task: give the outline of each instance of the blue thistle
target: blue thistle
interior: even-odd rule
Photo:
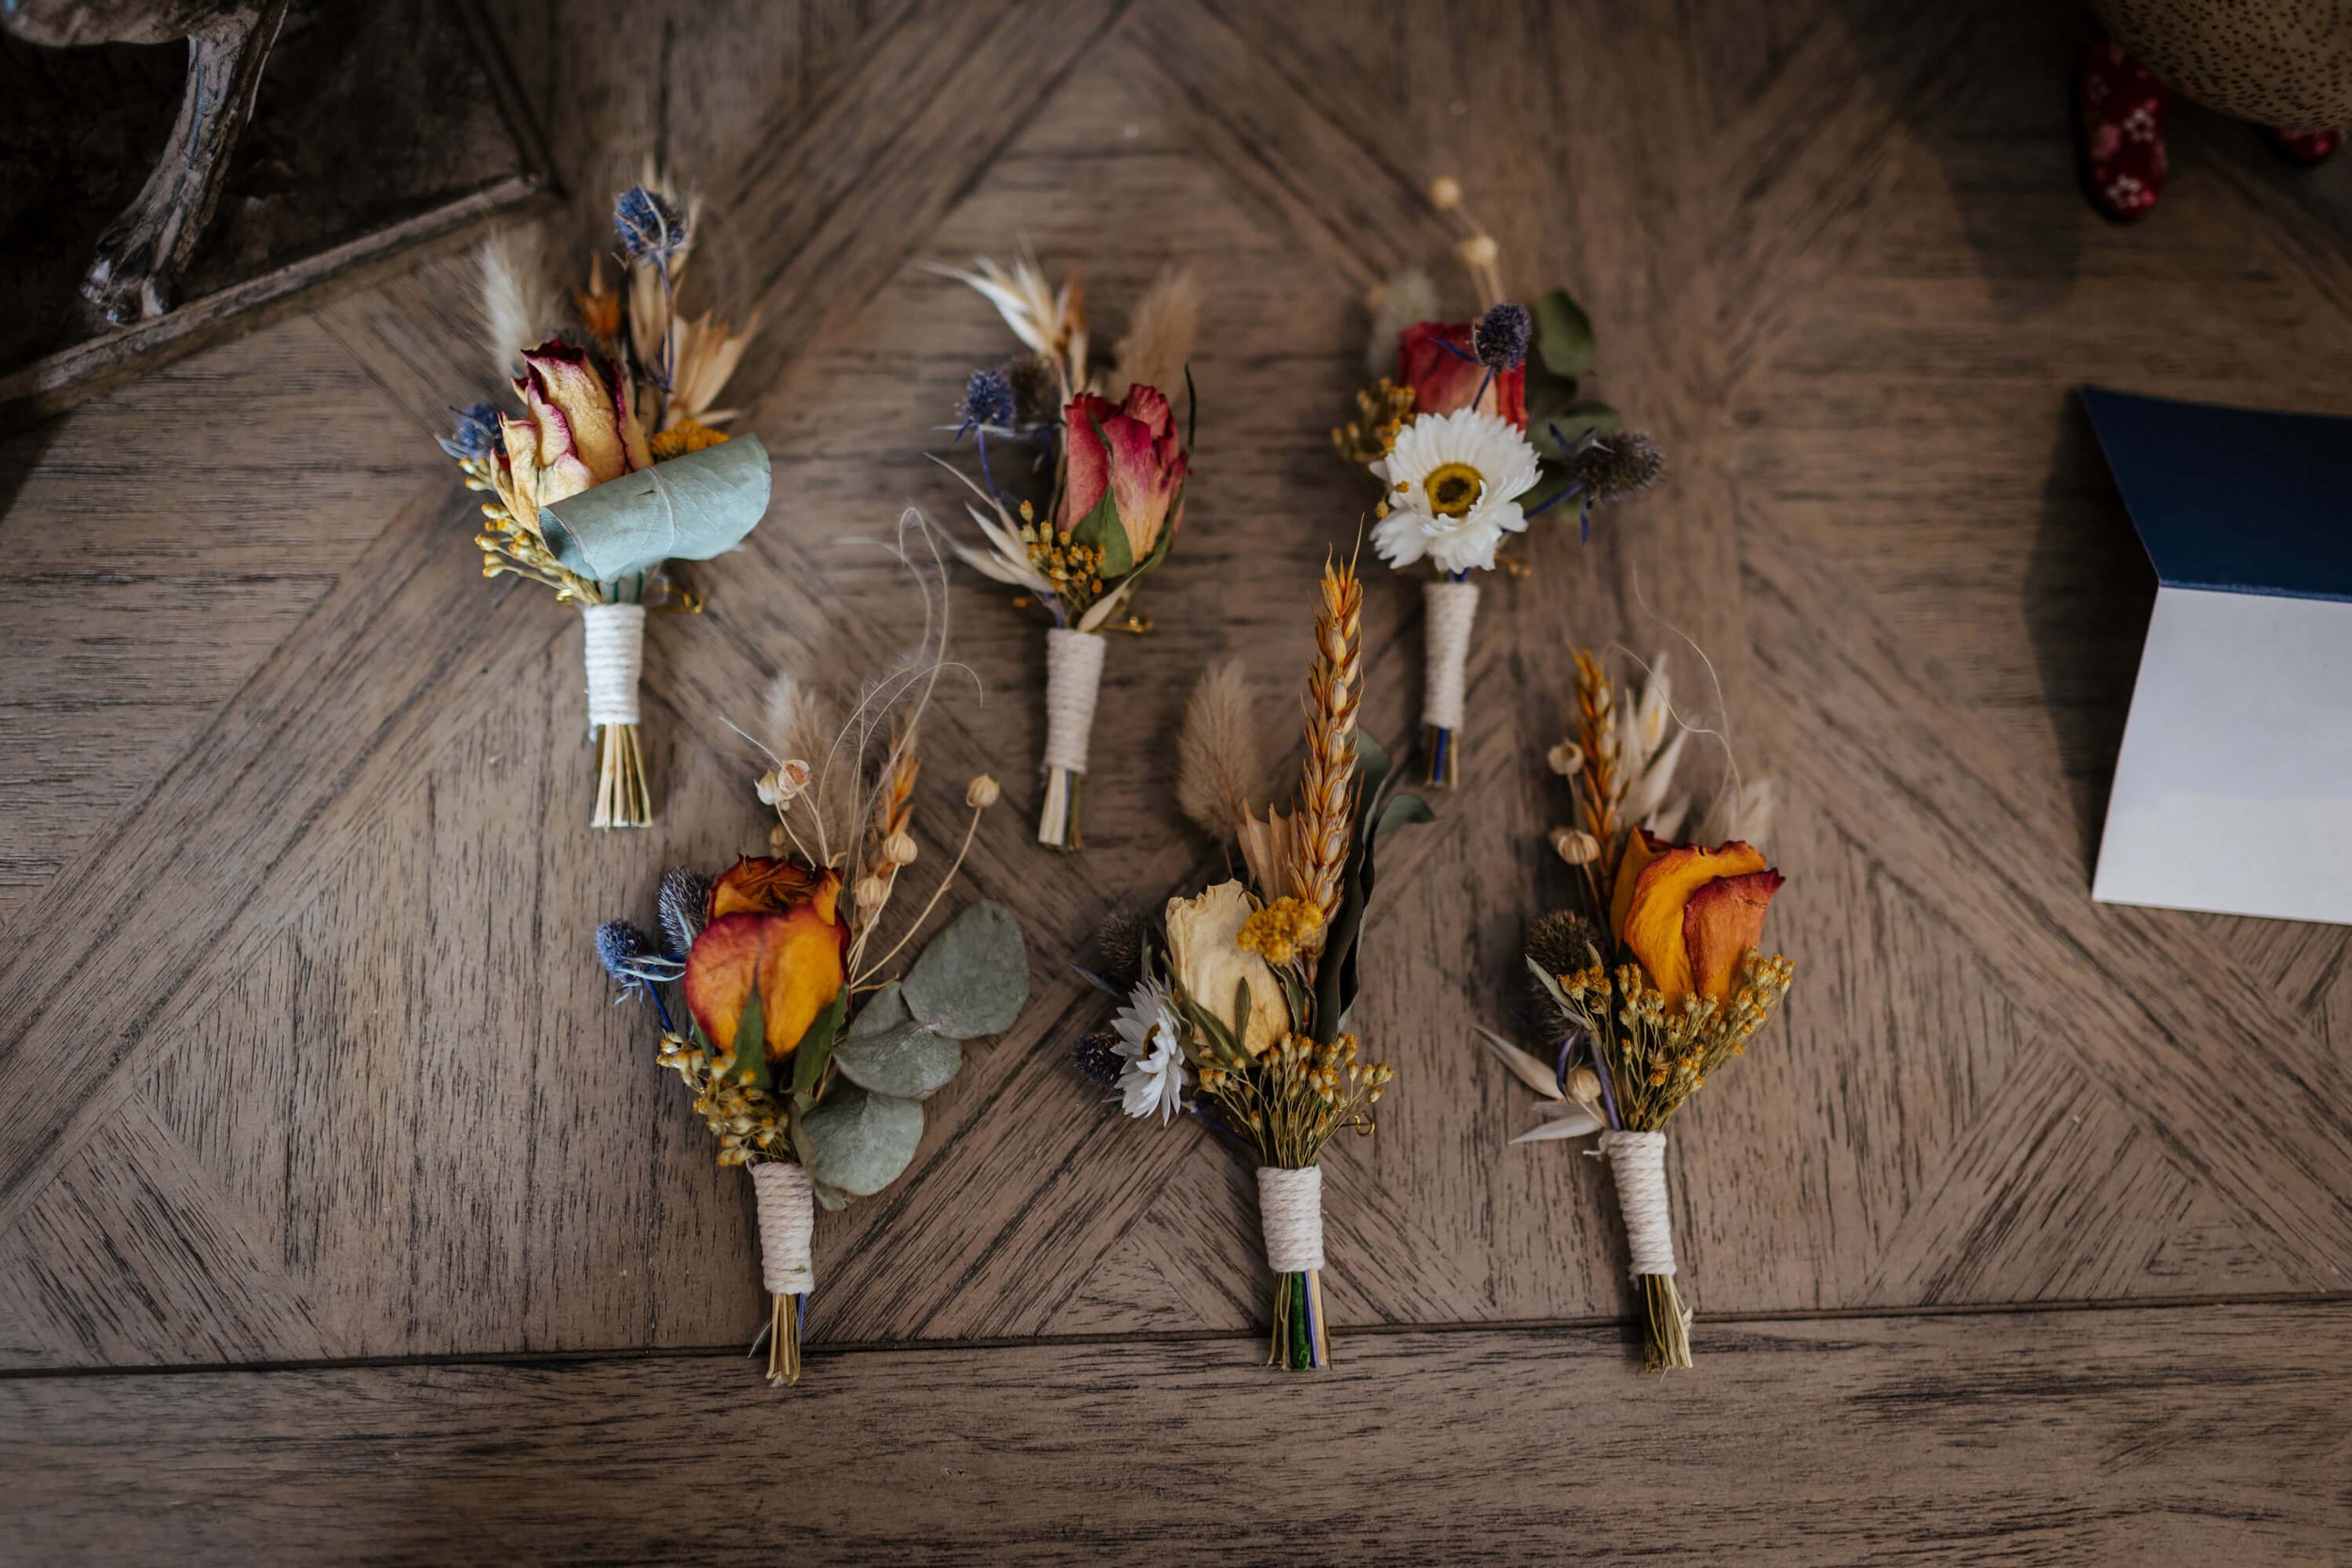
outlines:
[[[461,461],[485,461],[501,449],[499,410],[490,403],[479,402],[457,413],[451,436],[440,437],[438,443],[449,455]]]
[[[688,236],[684,219],[671,201],[647,186],[637,184],[616,198],[613,215],[614,230],[627,256],[632,261],[652,260],[666,262],[685,245]]]
[[[612,978],[623,987],[623,995],[634,990],[653,1004],[666,1031],[672,1028],[671,1019],[656,987],[681,979],[685,967],[678,958],[656,950],[647,935],[626,920],[614,919],[596,927],[595,943],[600,963]]]
[[[984,368],[972,372],[958,409],[958,416],[962,428],[982,427],[1008,429],[1013,425],[1016,410],[1016,400],[1011,377],[1006,370]]]
[[[1526,307],[1507,303],[1495,305],[1485,313],[1472,330],[1472,344],[1477,361],[1494,372],[1507,372],[1523,364],[1532,335],[1532,319]]]

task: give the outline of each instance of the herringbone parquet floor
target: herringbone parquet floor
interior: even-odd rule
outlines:
[[[654,638],[645,685],[661,819],[641,835],[587,830],[576,618],[478,578],[463,495],[428,436],[483,384],[468,256],[435,254],[9,439],[0,465],[0,1543],[22,1560],[505,1558],[1087,1561],[1190,1548],[1244,1560],[1533,1560],[1674,1552],[1695,1560],[2326,1561],[2348,1535],[2352,1310],[2352,987],[2338,929],[2092,906],[2087,871],[2153,583],[2070,393],[2077,384],[2352,413],[2352,167],[2291,176],[2232,122],[2183,114],[2172,195],[2143,228],[2104,226],[2074,189],[2062,72],[2089,23],[2029,5],[1252,6],[1219,0],[660,6],[503,0],[490,8],[571,189],[594,196],[652,146],[712,193],[711,262],[766,313],[739,386],[775,460],[777,504],[748,549],[706,573],[711,610]],[[930,264],[1028,245],[1118,301],[1176,257],[1208,278],[1196,472],[1183,550],[1149,589],[1150,638],[1116,649],[1096,736],[1085,855],[1049,859],[1003,810],[973,851],[972,883],[1023,911],[1035,966],[1030,1011],[939,1098],[916,1166],[886,1196],[823,1219],[807,1381],[771,1396],[739,1352],[759,1320],[748,1198],[596,973],[586,932],[682,858],[715,863],[764,836],[731,717],[755,711],[769,673],[871,665],[898,646],[886,578],[841,542],[955,497],[922,453],[1000,325]],[[1438,172],[1461,177],[1523,291],[1568,282],[1596,319],[1605,394],[1666,444],[1673,478],[1579,544],[1554,529],[1481,615],[1462,786],[1387,865],[1361,1016],[1404,1078],[1377,1136],[1327,1161],[1337,1370],[1302,1387],[1252,1364],[1264,1290],[1248,1173],[1190,1132],[1151,1138],[1100,1112],[1065,1052],[1100,1008],[1065,965],[1116,900],[1195,877],[1212,855],[1173,816],[1168,741],[1194,672],[1237,648],[1269,714],[1295,689],[1311,573],[1363,504],[1325,437],[1359,375],[1362,291],[1401,263],[1441,264],[1448,234],[1418,193]],[[1565,886],[1543,846],[1569,641],[1664,646],[1678,628],[1712,656],[1746,765],[1782,781],[1773,936],[1801,975],[1782,1023],[1678,1123],[1671,1168],[1701,1365],[1671,1385],[1632,1370],[1622,1245],[1604,1181],[1562,1148],[1506,1148],[1528,1106],[1469,1033],[1509,1021],[1520,923]],[[988,690],[932,735],[930,779],[1025,778],[1041,738],[1036,629],[967,579],[957,641]],[[1383,573],[1370,584],[1370,728],[1401,740],[1419,701],[1419,593]]]

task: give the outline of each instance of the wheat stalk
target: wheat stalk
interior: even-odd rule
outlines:
[[[1305,736],[1307,748],[1290,850],[1289,881],[1294,895],[1319,908],[1327,932],[1339,915],[1341,885],[1354,830],[1358,720],[1361,688],[1361,586],[1352,561],[1344,565],[1327,561],[1322,581],[1313,657],[1309,675]]]

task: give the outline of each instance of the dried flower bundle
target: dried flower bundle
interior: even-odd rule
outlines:
[[[686,317],[679,295],[700,227],[700,208],[649,170],[645,182],[621,194],[612,212],[619,289],[607,285],[604,255],[593,257],[583,286],[570,290],[567,312],[537,230],[508,230],[484,246],[483,306],[494,366],[510,381],[519,414],[482,402],[460,413],[443,445],[473,490],[488,494],[479,545],[485,577],[512,575],[543,584],[582,610],[591,736],[599,750],[594,827],[639,826],[650,821],[651,804],[639,734],[638,689],[646,610],[699,610],[700,599],[675,580],[671,562],[707,559],[739,544],[767,509],[770,462],[756,438],[730,439],[715,427],[732,415],[714,407],[750,337],[704,313]]]
[[[1690,1312],[1677,1290],[1663,1164],[1666,1121],[1765,1024],[1789,987],[1793,968],[1786,958],[1759,951],[1765,911],[1785,879],[1751,843],[1769,830],[1771,789],[1728,778],[1692,843],[1675,842],[1693,800],[1679,783],[1691,729],[1677,716],[1661,654],[1640,692],[1621,699],[1598,655],[1576,653],[1571,734],[1549,752],[1549,764],[1570,784],[1575,824],[1553,830],[1551,845],[1580,873],[1579,907],[1545,915],[1530,927],[1526,958],[1546,1025],[1548,1061],[1482,1029],[1486,1044],[1519,1079],[1553,1104],[1554,1116],[1513,1142],[1540,1142],[1600,1133],[1597,1153],[1610,1159],[1645,1307],[1645,1365],[1660,1370],[1690,1367]]]
[[[1197,1117],[1255,1159],[1274,1293],[1271,1363],[1295,1370],[1327,1367],[1330,1352],[1319,1276],[1323,1264],[1319,1156],[1342,1130],[1369,1133],[1393,1069],[1363,1058],[1351,1019],[1364,912],[1374,889],[1374,846],[1386,828],[1430,817],[1418,797],[1391,794],[1387,753],[1356,727],[1362,672],[1360,586],[1352,565],[1326,567],[1306,702],[1307,757],[1291,812],[1258,815],[1254,734],[1235,666],[1210,671],[1195,692],[1179,748],[1185,811],[1215,834],[1238,839],[1250,874],[1168,902],[1155,918],[1115,919],[1103,934],[1099,983],[1124,1000],[1109,1029],[1086,1036],[1073,1053],[1080,1069],[1113,1090],[1125,1114],[1170,1125],[1180,1112]]]
[[[1464,211],[1459,182],[1443,177],[1430,185],[1430,200],[1462,230],[1455,253],[1476,289],[1481,313],[1473,320],[1439,321],[1435,286],[1418,270],[1400,275],[1370,300],[1374,332],[1366,358],[1375,379],[1356,395],[1356,418],[1332,430],[1342,458],[1367,469],[1383,487],[1372,541],[1382,557],[1397,570],[1426,562],[1432,577],[1425,585],[1427,678],[1423,715],[1426,783],[1450,786],[1457,778],[1456,734],[1463,721],[1468,650],[1480,591],[1470,574],[1494,569],[1510,536],[1524,531],[1529,520],[1566,501],[1578,503],[1581,535],[1588,537],[1592,508],[1645,489],[1662,474],[1662,455],[1648,435],[1623,431],[1615,409],[1581,396],[1580,382],[1592,369],[1596,346],[1589,319],[1565,290],[1553,289],[1530,308],[1502,299],[1497,242]]]
[[[1038,831],[1039,842],[1068,850],[1080,847],[1079,800],[1108,629],[1149,630],[1132,608],[1140,582],[1166,561],[1183,519],[1189,469],[1189,429],[1180,439],[1166,388],[1185,372],[1198,328],[1201,290],[1189,270],[1167,273],[1145,293],[1108,369],[1091,362],[1085,292],[1074,277],[1051,289],[1033,257],[1006,268],[983,257],[969,270],[935,269],[972,287],[993,305],[1027,354],[1021,360],[974,371],[956,412],[955,437],[974,436],[979,478],[958,472],[977,499],[966,506],[984,544],[954,546],[964,561],[991,579],[1016,588],[1049,616],[1045,788]],[[991,442],[1029,451],[1029,460],[1011,463],[991,453]],[[1025,497],[1022,480],[1038,473],[1048,481]]]
[[[598,927],[597,955],[614,979],[651,1004],[662,1026],[659,1059],[692,1089],[694,1108],[718,1140],[720,1164],[749,1166],[755,1184],[769,1315],[770,1379],[796,1382],[807,1299],[812,1290],[813,1202],[832,1210],[883,1189],[913,1160],[924,1125],[923,1102],[961,1069],[963,1042],[1010,1028],[1030,987],[1025,947],[1014,917],[994,902],[973,903],[899,965],[951,885],[998,786],[980,774],[960,791],[968,816],[955,855],[921,906],[889,936],[900,882],[925,859],[918,837],[921,723],[941,681],[961,672],[947,659],[946,563],[920,517],[908,513],[892,551],[914,579],[922,603],[922,641],[914,656],[867,687],[846,717],[820,730],[819,705],[788,685],[754,792],[776,814],[768,855],[742,858],[714,879],[683,866],[664,877],[658,896],[660,940],[620,919]]]

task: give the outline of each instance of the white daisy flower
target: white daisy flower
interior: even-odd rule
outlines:
[[[1375,549],[1391,566],[1401,567],[1426,557],[1447,573],[1491,568],[1503,533],[1524,531],[1526,522],[1517,499],[1538,483],[1538,458],[1521,432],[1499,416],[1470,407],[1441,415],[1425,415],[1402,427],[1387,458],[1370,465],[1375,475],[1387,483],[1389,512],[1372,531]]]
[[[1187,1082],[1181,1042],[1181,1025],[1168,990],[1155,981],[1136,986],[1127,1005],[1113,1019],[1118,1053],[1125,1060],[1117,1081],[1122,1110],[1131,1117],[1147,1117],[1157,1112],[1166,1126],[1181,1107],[1182,1093]]]

